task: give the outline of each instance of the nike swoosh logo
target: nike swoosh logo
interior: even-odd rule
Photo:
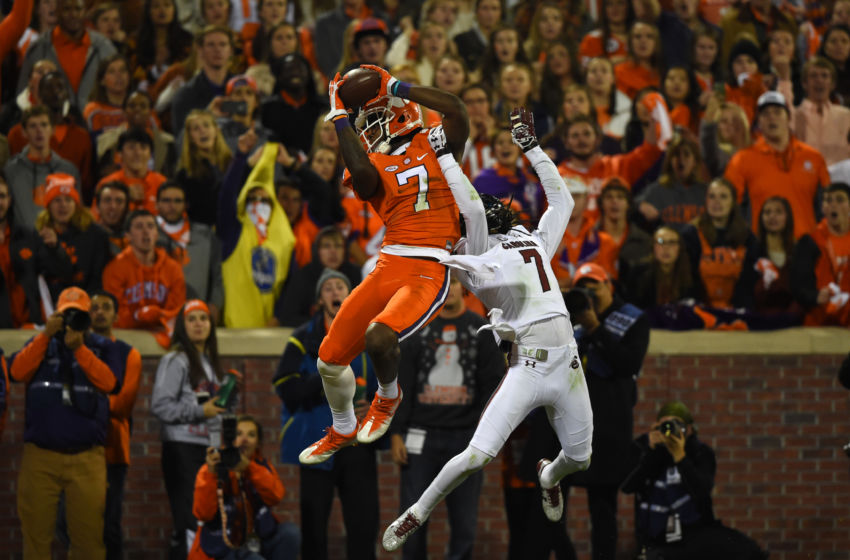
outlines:
[[[427,152],[426,154],[421,154],[423,155],[416,157],[417,161],[420,161],[428,155]]]

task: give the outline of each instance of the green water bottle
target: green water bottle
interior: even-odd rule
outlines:
[[[219,389],[214,405],[223,408],[229,408],[232,404],[237,392],[238,375],[235,372],[231,371],[226,374],[226,379]]]

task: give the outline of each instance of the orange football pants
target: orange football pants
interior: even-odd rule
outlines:
[[[391,328],[403,340],[427,324],[438,314],[444,303],[449,289],[449,275],[447,267],[435,261],[391,255],[381,253],[375,268],[352,292],[344,301],[319,349],[319,358],[326,363],[338,365],[347,365],[364,350],[366,330],[371,323],[381,323]]]

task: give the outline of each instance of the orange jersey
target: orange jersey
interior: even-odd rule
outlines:
[[[657,70],[640,66],[629,60],[616,65],[615,68],[616,87],[630,98],[634,99],[638,91],[646,87],[653,86],[660,87],[660,77]]]
[[[730,161],[725,172],[725,177],[732,182],[736,189],[739,203],[746,193],[749,197],[751,210],[751,223],[755,232],[758,226],[760,210],[765,201],[772,196],[784,196],[789,202],[793,211],[795,239],[815,229],[815,198],[820,188],[830,184],[830,178],[824,158],[818,151],[792,136],[788,146],[783,153],[778,152],[768,145],[764,138],[760,138],[751,146],[737,152]]]
[[[386,230],[383,245],[407,245],[451,250],[460,236],[458,211],[453,196],[443,175],[436,157],[427,140],[427,129],[414,136],[404,153],[397,155],[370,153],[369,158],[380,174],[381,184],[378,191],[368,201],[386,226]],[[350,176],[346,170],[343,180],[350,183]]]
[[[628,51],[626,42],[615,36],[610,36],[604,44],[603,34],[601,29],[591,31],[584,36],[579,47],[579,55],[582,66],[586,67],[589,62],[592,58],[601,57],[609,58],[615,63],[622,61],[627,57]]]
[[[95,101],[91,101],[84,107],[83,116],[91,133],[97,134],[106,129],[116,127],[126,122],[123,108]]]

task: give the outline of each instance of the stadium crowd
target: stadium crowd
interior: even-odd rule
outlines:
[[[511,109],[523,105],[532,111],[539,141],[563,177],[576,204],[552,266],[565,293],[583,264],[599,264],[617,297],[641,309],[654,329],[763,330],[797,325],[850,326],[850,185],[850,0],[526,0],[340,0],[130,0],[98,3],[87,0],[14,0],[0,23],[0,55],[4,60],[0,85],[0,328],[59,327],[52,309],[110,307],[115,327],[150,330],[164,348],[175,347],[160,366],[152,407],[164,425],[163,467],[175,517],[175,533],[216,512],[208,434],[195,429],[228,407],[179,399],[209,382],[208,398],[224,381],[215,346],[215,327],[246,328],[329,324],[340,302],[322,291],[328,280],[346,294],[360,283],[381,247],[385,227],[370,205],[357,199],[343,177],[342,159],[333,122],[326,122],[328,81],[362,64],[381,65],[404,82],[433,86],[457,95],[465,103],[471,128],[461,166],[479,192],[509,200],[521,222],[532,231],[546,207],[542,186],[506,127]],[[254,501],[280,500],[272,468],[254,451],[263,431],[252,418],[241,418],[238,436],[251,451],[238,466],[257,479]],[[30,380],[40,356],[55,350],[36,335],[25,361],[12,362],[11,377]],[[317,382],[294,393],[276,385],[285,405],[321,398]],[[122,385],[101,372],[98,389],[108,393]],[[195,485],[195,509],[176,501]],[[65,341],[86,375],[78,341]],[[442,115],[425,110],[425,126],[439,124]],[[484,306],[468,295],[465,306],[484,315]],[[183,381],[162,377],[168,369],[182,372]],[[97,335],[112,336],[106,320]]]

